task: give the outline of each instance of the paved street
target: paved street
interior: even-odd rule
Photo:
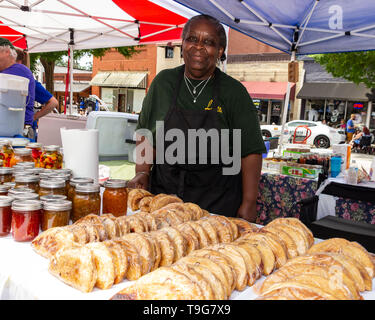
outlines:
[[[352,153],[351,160],[356,160],[357,163],[359,167],[362,166],[368,172],[369,172],[372,160],[374,159],[375,155],[371,155],[356,153]]]

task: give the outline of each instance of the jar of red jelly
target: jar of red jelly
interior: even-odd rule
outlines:
[[[39,233],[41,222],[41,216],[42,202],[38,200],[17,200],[12,202],[12,220],[11,224],[12,234],[15,241],[24,242],[33,240]]]
[[[6,196],[0,196],[0,236],[5,236],[9,234],[11,229],[11,223],[12,217],[11,206],[13,199],[13,198]]]

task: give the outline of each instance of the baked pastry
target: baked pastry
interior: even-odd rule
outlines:
[[[97,271],[92,253],[90,249],[80,245],[72,245],[74,246],[65,247],[58,251],[57,254],[50,259],[48,268],[49,272],[65,283],[85,293],[92,291],[97,280]]]
[[[161,252],[161,258],[159,264],[159,266],[169,266],[173,264],[175,260],[175,252],[176,250],[174,242],[170,239],[167,233],[160,231],[155,231],[149,233],[152,238],[159,243],[160,248]]]
[[[276,225],[266,225],[266,226],[262,228],[262,232],[266,231],[275,235],[279,240],[283,242],[286,248],[288,260],[298,256],[297,246],[294,240],[282,226],[277,227]]]
[[[74,235],[68,228],[64,227],[57,227],[48,229],[37,236],[31,243],[32,248],[40,255],[46,258],[50,258],[54,255],[61,249],[65,247],[69,247],[75,244],[75,239]]]
[[[255,246],[250,243],[246,241],[241,241],[243,240],[239,239],[232,243],[244,249],[248,254],[251,258],[255,265],[256,271],[255,269],[256,274],[254,278],[259,279],[263,273],[263,268],[262,257],[260,252]]]
[[[126,274],[126,278],[129,280],[135,280],[139,279],[142,275],[142,269],[140,256],[135,246],[129,242],[121,238],[118,238],[111,240],[119,244],[125,252],[127,257],[128,257],[128,266]]]
[[[139,202],[139,210],[143,211],[144,212],[150,212],[150,205],[151,201],[153,198],[153,196],[144,196]]]
[[[199,243],[199,248],[203,248],[208,246],[211,245],[211,242],[208,234],[206,230],[199,224],[195,221],[189,221],[185,223],[187,224],[194,230],[198,237]]]
[[[159,195],[154,196],[150,203],[150,212],[153,212],[165,206],[170,203],[174,203],[177,202],[182,203],[183,201],[179,198],[177,196],[171,195],[161,194],[157,194]]]
[[[139,210],[139,204],[142,199],[147,196],[153,196],[151,193],[146,190],[142,189],[140,189],[134,188],[136,189],[131,189],[128,193],[128,207],[131,208],[132,211],[136,211]]]
[[[211,244],[216,244],[220,242],[217,231],[207,219],[199,219],[201,220],[196,220],[196,223],[202,226],[202,228],[206,231],[209,238]]]
[[[178,229],[171,227],[168,227],[160,229],[160,231],[165,233],[169,236],[170,240],[174,243],[175,247],[175,261],[185,256],[187,251],[187,242],[186,240]]]
[[[123,281],[124,277],[125,277],[128,265],[128,262],[125,250],[117,243],[113,241],[109,240],[107,240],[103,242],[103,243],[107,248],[110,252],[112,256],[113,264],[115,273],[114,284],[117,284]]]
[[[186,223],[185,223],[175,226],[175,228],[180,231],[187,241],[187,248],[186,255],[190,253],[192,250],[196,250],[200,249],[199,236],[196,232],[191,226]]]
[[[154,258],[154,262],[152,266],[150,271],[153,271],[159,267],[161,259],[161,248],[159,242],[153,237],[152,237],[150,233],[143,233],[142,235],[147,238],[148,241],[150,242],[153,253]]]
[[[233,235],[231,227],[228,223],[223,223],[223,221],[217,216],[212,216],[204,218],[212,225],[212,226],[216,231],[218,236],[219,242],[220,243],[228,243],[233,241]]]
[[[158,229],[157,221],[153,215],[147,212],[141,211],[134,214],[134,216],[139,217],[144,221],[146,222],[148,231],[154,231]]]
[[[85,244],[89,242],[90,240],[90,239],[85,227],[79,224],[75,225],[74,224],[72,225],[66,226],[66,227],[69,231],[73,233],[74,237],[74,241],[78,244]]]

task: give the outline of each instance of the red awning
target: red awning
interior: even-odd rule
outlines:
[[[250,95],[254,99],[263,99],[284,100],[287,89],[287,82],[241,82],[246,88]],[[293,82],[291,89],[290,97],[293,99],[295,92],[295,85]]]
[[[27,43],[24,35],[21,33],[7,26],[3,25],[2,21],[0,21],[0,37],[5,38],[12,42],[13,45],[21,49],[26,49],[27,47]]]

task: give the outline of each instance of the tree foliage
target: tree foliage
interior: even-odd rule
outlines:
[[[314,55],[313,58],[335,77],[340,77],[357,84],[361,83],[365,84],[369,88],[375,88],[375,51],[360,51],[358,52],[336,53]]]
[[[46,84],[46,88],[50,93],[54,92],[53,77],[55,65],[64,65],[63,61],[68,57],[68,51],[58,51],[54,52],[32,53],[30,55],[30,68],[34,73],[36,70],[38,60],[43,65],[45,72]],[[74,50],[73,63],[74,67],[78,66],[78,60],[85,55],[92,55],[95,57],[102,57],[112,48],[100,48],[96,49]],[[116,47],[115,49],[126,58],[129,58],[136,54],[140,52],[139,47],[130,46],[126,47]]]

